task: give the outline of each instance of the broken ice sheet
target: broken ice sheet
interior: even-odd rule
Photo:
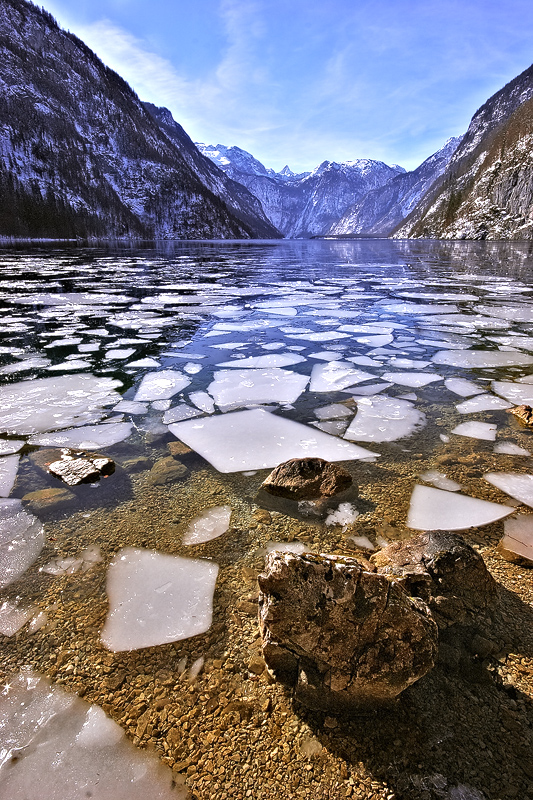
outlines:
[[[344,405],[339,403],[334,403],[314,410],[315,416],[320,420],[339,419],[343,417],[352,416],[354,411],[349,409]]]
[[[189,400],[200,410],[204,412],[209,414],[214,413],[215,409],[213,400],[211,396],[206,392],[202,391],[197,391],[189,393]]]
[[[219,537],[228,530],[231,516],[231,507],[227,505],[209,508],[203,511],[190,522],[184,535],[183,540],[183,545],[192,545],[202,543]]]
[[[127,413],[135,415],[139,415],[146,414],[148,410],[148,405],[143,403],[132,401],[122,400],[115,406],[113,410],[118,412]]]
[[[461,403],[456,406],[456,410],[461,414],[465,414],[484,411],[508,409],[512,404],[494,395],[486,393],[488,394],[480,394]]]
[[[196,417],[201,416],[203,412],[184,403],[182,403],[166,411],[162,420],[165,425]]]
[[[470,397],[468,396],[479,394],[484,392],[484,390],[472,382],[468,380],[460,378],[451,378],[445,380],[444,385],[450,391],[462,397]]]
[[[504,536],[499,544],[499,547],[533,563],[533,514],[520,514],[515,517],[510,517],[504,521]]]
[[[354,441],[375,442],[390,442],[409,435],[425,426],[426,420],[424,413],[416,409],[411,402],[395,398],[379,396],[357,399],[357,413],[343,437]]]
[[[90,705],[72,694],[52,685],[50,681],[26,669],[10,681],[0,696],[0,751],[3,757],[0,769],[0,795],[11,800],[67,800],[85,797],[100,800],[184,800],[186,791],[174,788],[171,770],[161,765],[156,755],[138,749],[126,738],[120,726],[95,705]]]
[[[424,481],[431,484],[437,488],[453,492],[458,491],[462,488],[460,484],[448,478],[445,474],[440,472],[437,470],[429,470],[420,474],[419,478]]]
[[[20,456],[16,455],[9,455],[11,456],[0,457],[0,497],[8,497],[12,489],[15,482],[18,470]]]
[[[269,541],[266,545],[266,552],[269,553],[273,551],[301,554],[312,551],[308,545],[298,541],[286,542],[279,542]]]
[[[0,633],[5,636],[11,636],[18,632],[34,615],[36,610],[34,606],[29,606],[23,607],[6,599],[0,607]]]
[[[222,362],[217,364],[218,367],[258,368],[283,367],[305,362],[305,358],[297,355],[283,354],[276,353],[260,356],[251,357],[240,359],[236,359],[232,361]]]
[[[452,434],[489,441],[495,441],[497,429],[497,425],[495,424],[473,421],[470,421],[461,423],[451,431]]]
[[[520,456],[530,456],[531,452],[528,450],[519,446],[512,442],[508,441],[501,441],[496,444],[493,449],[493,452],[499,454],[515,455]]]
[[[522,353],[478,350],[457,350],[451,351],[447,350],[438,352],[432,357],[432,361],[437,364],[451,366],[466,368],[489,368],[511,366],[523,366],[533,364],[533,357]]]
[[[156,400],[169,399],[189,385],[191,381],[180,372],[172,370],[162,370],[162,371],[150,373],[144,376],[134,397],[134,401],[152,401]]]
[[[0,431],[24,435],[57,430],[99,421],[104,415],[104,406],[116,405],[122,398],[114,389],[122,385],[120,381],[88,374],[81,375],[51,377],[19,382],[0,387]]]
[[[533,388],[530,384],[524,383],[519,384],[509,381],[493,381],[491,385],[492,389],[499,395],[509,401],[516,404],[525,404],[529,405],[533,404]]]
[[[376,454],[300,423],[275,415],[261,409],[253,409],[217,415],[199,420],[190,420],[169,425],[170,432],[201,455],[219,471],[225,473],[274,467],[290,458],[317,457],[332,461],[373,458]]]
[[[323,392],[338,391],[367,380],[375,378],[374,375],[359,369],[353,367],[341,361],[331,361],[324,364],[318,364],[313,367],[311,374],[311,379],[309,391],[314,392]]]
[[[125,548],[119,551],[109,566],[106,584],[110,607],[101,635],[101,641],[106,648],[114,652],[128,651],[167,643],[185,639],[207,631],[211,625],[213,597],[218,569],[218,565],[210,561],[184,558],[141,549]]]
[[[38,434],[29,438],[29,444],[50,447],[71,447],[77,449],[99,449],[110,446],[126,439],[131,435],[133,427],[131,423],[121,422],[111,423],[69,429],[47,434]]]
[[[23,440],[0,440],[0,456],[9,455],[17,452],[22,449],[25,443]]]
[[[434,373],[414,372],[388,372],[382,375],[383,380],[397,384],[414,388],[417,388],[425,386],[433,382],[442,380],[442,376]]]
[[[526,474],[498,472],[500,473],[488,473],[484,475],[485,480],[510,496],[533,508],[533,475]]]
[[[470,528],[483,526],[509,515],[516,510],[512,507],[498,504],[435,488],[415,484],[411,497],[406,526],[418,530],[462,530]]]
[[[276,368],[266,368],[264,369],[222,370],[214,372],[214,380],[207,388],[215,403],[221,410],[228,410],[252,404],[262,404],[274,402],[281,403],[292,403],[296,401],[305,388],[309,380],[307,376],[287,370]]]
[[[17,499],[0,499],[0,587],[7,586],[18,578],[36,560],[44,545],[44,530],[39,520],[24,510],[21,501]]]

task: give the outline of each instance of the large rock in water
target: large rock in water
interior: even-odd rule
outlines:
[[[490,607],[496,598],[497,583],[488,571],[482,558],[461,536],[445,531],[424,532],[404,542],[394,542],[371,556],[371,561],[381,573],[397,580],[411,596],[419,597],[427,602],[439,626],[445,627],[458,622],[463,622],[469,613],[476,613]]]
[[[334,713],[341,713],[390,701],[432,668],[437,649],[438,629],[423,601],[409,597],[399,584],[382,575],[366,571],[355,558],[306,553],[301,555],[275,551],[267,555],[265,572],[258,578],[261,591],[259,599],[259,620],[265,661],[277,678],[294,689],[295,698],[309,707]]]
[[[347,471],[338,465],[317,457],[308,457],[291,459],[277,466],[267,477],[260,488],[272,495],[293,500],[310,500],[334,496],[348,489],[352,483],[352,477]]]

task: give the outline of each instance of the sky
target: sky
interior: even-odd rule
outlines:
[[[78,0],[38,0],[65,27],[80,37],[133,87],[141,99],[168,108],[194,141],[214,144],[235,145],[251,153],[265,165],[279,171],[287,163],[294,172],[311,170],[325,160],[342,162],[367,157],[413,169],[451,137],[464,133],[473,114],[491,95],[533,63],[533,3],[529,0],[276,0]]]

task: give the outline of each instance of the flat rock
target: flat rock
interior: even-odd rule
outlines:
[[[182,442],[175,440],[177,441],[172,441],[167,444],[167,447],[172,457],[174,457],[191,453],[193,452],[191,448]]]
[[[523,405],[518,405],[508,409],[508,413],[512,414],[520,420],[521,422],[530,427],[533,427],[533,409],[530,405],[522,404]]]
[[[273,495],[293,500],[311,500],[335,495],[349,488],[352,483],[352,477],[346,470],[338,465],[317,457],[291,459],[277,466],[264,481],[260,488]]]
[[[102,454],[79,451],[63,448],[60,452],[60,457],[47,465],[47,471],[61,480],[71,486],[98,481],[103,476],[110,476],[115,470],[115,464],[112,459]]]
[[[149,482],[154,485],[163,485],[174,481],[184,476],[187,472],[187,468],[180,462],[171,456],[167,456],[155,462],[149,474]]]
[[[463,621],[468,613],[476,613],[492,605],[496,597],[497,583],[489,573],[481,556],[459,535],[445,531],[433,531],[422,533],[404,542],[394,542],[370,557],[370,561],[377,567],[379,573],[389,576],[400,582],[407,592],[426,601],[434,615],[439,627],[447,627],[452,624]]]
[[[409,596],[398,583],[382,575],[365,571],[357,559],[330,555],[273,551],[267,556],[265,572],[259,576],[259,621],[265,661],[276,678],[292,688],[296,699],[311,708],[335,714],[381,704],[391,700],[432,668],[437,649],[437,627],[425,603]]]
[[[41,490],[35,491],[25,494],[22,498],[22,502],[25,507],[38,516],[44,512],[54,511],[69,505],[76,499],[74,494],[65,488],[47,488]]]

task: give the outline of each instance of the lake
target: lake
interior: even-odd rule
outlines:
[[[5,752],[23,749],[8,769],[2,796],[21,797],[27,777],[43,772],[54,748],[69,753],[62,768],[76,781],[84,763],[126,781],[146,769],[146,784],[139,783],[139,795],[179,796],[187,785],[199,797],[403,797],[401,778],[444,772],[453,785],[475,785],[489,797],[514,797],[505,786],[528,786],[513,758],[503,767],[472,743],[469,726],[480,726],[497,693],[471,708],[463,729],[453,714],[466,689],[437,677],[426,694],[413,688],[414,705],[396,721],[390,713],[366,742],[361,721],[345,724],[296,708],[263,669],[257,618],[257,582],[267,552],[276,547],[368,557],[373,550],[427,529],[459,530],[519,592],[522,572],[495,553],[505,519],[521,504],[533,507],[533,487],[523,483],[531,468],[531,433],[507,409],[533,401],[533,245],[525,243],[369,240],[174,242],[155,247],[41,247],[0,249],[0,636],[2,680],[12,683],[0,699]],[[354,480],[352,491],[327,505],[276,501],[258,490],[271,469],[286,459],[311,455],[342,463]],[[93,482],[68,487],[46,469],[64,447],[112,457],[116,471]],[[435,735],[409,739],[436,707]],[[508,729],[490,744],[499,753],[513,746]],[[60,745],[54,745],[53,714],[66,731]],[[67,704],[63,690],[95,706]],[[119,788],[104,789],[93,797],[121,797]],[[35,721],[20,721],[31,697]],[[99,738],[110,746],[105,757],[95,743]],[[143,755],[154,750],[165,769]]]

